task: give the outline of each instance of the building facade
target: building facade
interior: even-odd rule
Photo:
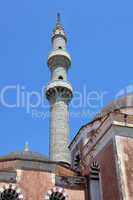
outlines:
[[[114,101],[102,110],[93,120],[82,127],[68,146],[69,128],[69,104],[73,95],[72,87],[67,78],[67,73],[71,63],[71,59],[66,49],[67,38],[60,20],[60,16],[58,14],[56,26],[52,35],[52,43],[53,49],[48,58],[48,65],[51,72],[51,80],[46,89],[46,96],[50,104],[50,154],[49,158],[46,157],[37,153],[32,152],[26,147],[24,151],[12,153],[6,156],[0,157],[0,200],[133,200],[133,140],[133,95],[129,95]]]
[[[88,199],[119,200],[119,199],[130,200],[133,198],[133,187],[132,183],[133,179],[132,174],[133,161],[132,157],[133,151],[133,95],[129,95],[114,101],[109,105],[102,110],[93,120],[81,128],[71,143],[69,147],[71,151],[71,158],[72,168],[80,172],[80,174],[88,179]]]

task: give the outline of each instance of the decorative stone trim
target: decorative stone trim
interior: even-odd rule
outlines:
[[[65,192],[63,188],[59,187],[55,187],[53,188],[47,192],[47,194],[45,196],[44,200],[50,200],[50,198],[53,197],[51,196],[55,194],[57,198],[58,196],[59,198],[59,200],[69,200],[68,196]]]
[[[69,175],[69,177],[63,176],[56,176],[55,178],[55,182],[56,186],[65,188],[70,189],[78,189],[85,188],[86,180],[86,178],[81,176],[70,177]]]
[[[60,49],[56,49],[58,50],[54,50],[49,54],[48,59],[48,64],[49,68],[54,68],[56,66],[62,66],[68,68],[70,67],[71,63],[71,58],[68,52],[65,51]]]
[[[72,98],[73,94],[73,90],[69,82],[68,81],[60,80],[55,80],[57,81],[53,81],[49,83],[46,89],[46,96],[48,100],[53,100],[54,98],[54,102],[57,98],[60,98],[69,102]]]
[[[126,122],[127,123],[123,122],[117,121],[114,120],[112,124],[115,125],[127,127],[133,128],[133,124],[128,123]]]
[[[5,185],[1,188],[0,189],[0,200],[7,200],[5,199],[11,200],[9,199],[14,200],[24,200],[23,194],[21,193],[21,189],[16,186],[17,185],[7,184],[9,185]]]

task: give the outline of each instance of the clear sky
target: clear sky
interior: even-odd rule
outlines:
[[[71,104],[70,133],[70,139],[75,135],[81,126],[89,121],[102,107],[114,99],[121,90],[123,94],[133,91],[133,87],[132,83],[133,79],[133,0],[128,0],[60,0],[1,0],[0,3],[0,137],[0,154],[6,154],[13,151],[23,150],[25,141],[29,141],[31,151],[37,151],[48,155],[48,138],[49,132],[48,103],[44,98],[44,105],[38,103],[39,99],[34,96],[30,97],[32,91],[37,93],[41,99],[41,91],[43,86],[46,86],[50,78],[50,74],[47,65],[47,56],[51,48],[50,36],[55,24],[56,13],[60,12],[62,17],[62,21],[68,36],[68,49],[72,57],[72,66],[69,72],[69,79],[73,86],[75,93],[75,101]],[[18,107],[10,108],[6,104],[14,105],[17,99]],[[31,105],[39,104],[35,108],[29,107],[29,96]],[[24,105],[19,105],[23,95]]]

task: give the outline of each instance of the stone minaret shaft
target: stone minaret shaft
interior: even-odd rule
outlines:
[[[71,59],[66,49],[67,38],[63,28],[60,21],[60,16],[58,13],[57,18],[56,26],[55,28],[52,35],[52,43],[53,49],[48,58],[48,65],[50,69],[51,73],[51,80],[47,87],[46,92],[46,96],[49,101],[50,105],[50,159],[56,161],[61,161],[69,163],[70,162],[68,146],[69,130],[69,111],[68,107],[73,95],[71,84],[67,81],[67,76],[68,70],[71,64]]]

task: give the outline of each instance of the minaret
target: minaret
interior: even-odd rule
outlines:
[[[70,83],[68,82],[67,77],[68,70],[71,64],[71,58],[69,54],[66,49],[67,38],[62,25],[61,26],[60,14],[57,14],[57,19],[56,26],[53,32],[52,37],[52,46],[53,48],[51,53],[49,54],[48,59],[48,65],[51,72],[51,80],[46,89],[46,96],[49,101],[50,105],[50,141],[49,139],[50,145],[50,159],[54,161],[60,161],[68,163],[70,162],[70,157],[68,148],[69,140],[69,104],[72,98],[73,94],[72,88]]]

